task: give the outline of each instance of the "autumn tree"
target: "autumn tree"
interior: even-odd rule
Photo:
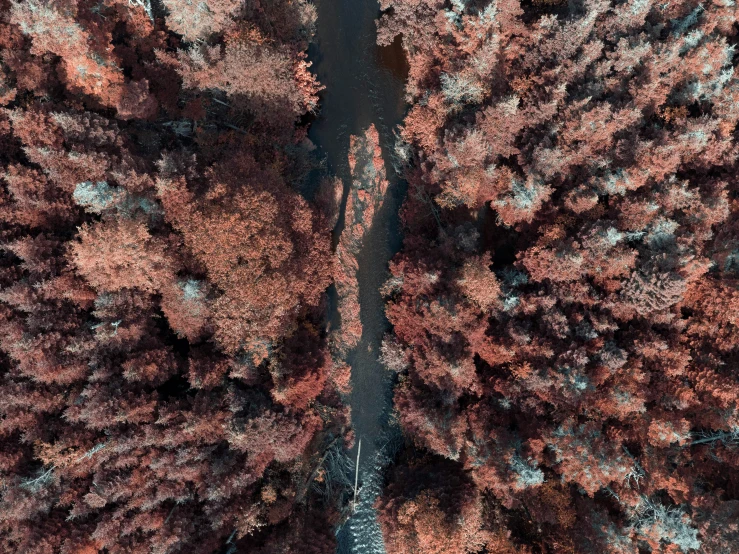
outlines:
[[[310,534],[316,552],[332,552],[337,511],[309,492],[325,447],[342,442],[348,420],[328,364],[324,294],[333,276],[327,215],[290,187],[305,162],[294,142],[306,131],[297,119],[314,106],[316,89],[303,55],[313,17],[303,3],[275,2],[257,14],[253,3],[215,2],[161,2],[114,0],[0,1],[0,179],[0,551],[36,554],[55,552],[220,552],[225,551],[302,552],[301,539]],[[289,107],[288,113],[247,126],[260,106]],[[239,73],[259,69],[258,81]],[[184,19],[195,13],[203,18],[190,24]]]
[[[411,66],[406,90],[411,103],[401,134],[412,154],[405,172],[410,191],[401,213],[405,227],[405,248],[394,260],[385,290],[394,336],[386,341],[401,374],[394,398],[399,421],[418,453],[404,462],[422,478],[421,460],[431,452],[455,462],[490,506],[485,524],[502,523],[516,547],[534,546],[548,552],[714,552],[722,548],[709,531],[731,508],[721,503],[734,496],[736,409],[734,355],[736,140],[738,81],[734,71],[735,7],[721,2],[669,4],[591,1],[566,5],[509,1],[474,3],[384,1],[377,39],[387,45],[400,34]]]

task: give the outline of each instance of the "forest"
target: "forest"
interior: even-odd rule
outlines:
[[[0,0],[0,554],[364,554],[731,554],[739,551],[739,176],[739,7],[729,0],[380,0],[373,14],[372,62],[402,65],[404,118],[394,130],[383,118],[337,139],[349,173],[343,179],[323,158],[331,147],[310,140],[311,125],[322,118],[322,99],[344,75],[319,80],[316,31],[326,2],[341,3],[350,19],[356,0],[146,0]],[[376,225],[402,180],[401,246],[383,272],[383,323],[368,315],[366,249],[390,232]],[[352,422],[353,394],[383,395],[363,383],[387,386],[393,405],[377,437],[358,436]],[[364,381],[357,351],[363,336],[381,329],[385,336],[375,352],[383,377]],[[390,443],[372,477],[360,475],[358,439]],[[374,538],[344,546],[340,534],[355,524]]]

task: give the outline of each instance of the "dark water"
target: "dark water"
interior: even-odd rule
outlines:
[[[389,330],[379,289],[388,276],[387,263],[402,244],[398,211],[405,193],[405,183],[394,174],[391,156],[395,140],[393,132],[405,114],[404,87],[408,67],[399,40],[389,47],[377,47],[375,20],[379,15],[379,6],[374,0],[314,0],[318,13],[317,32],[309,53],[313,70],[326,88],[321,95],[320,112],[308,135],[326,158],[328,170],[343,180],[346,193],[350,180],[347,157],[350,135],[359,135],[373,122],[378,130],[389,182],[389,188],[383,207],[376,215],[372,229],[364,236],[364,246],[358,258],[359,268],[358,277],[363,335],[360,343],[348,360],[352,367],[353,391],[351,397],[352,419],[357,439],[362,438],[362,458],[360,462],[360,478],[367,478],[371,474],[374,455],[387,435],[387,418],[390,412],[392,384],[388,372],[377,360],[382,336]]]

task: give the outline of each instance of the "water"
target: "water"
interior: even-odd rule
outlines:
[[[347,157],[350,134],[359,135],[373,123],[378,130],[389,183],[388,191],[382,209],[377,213],[371,230],[365,235],[363,247],[358,257],[358,271],[360,314],[363,330],[361,341],[348,358],[352,371],[352,392],[350,400],[355,436],[362,439],[362,457],[360,461],[360,480],[363,484],[358,509],[339,534],[339,552],[384,552],[372,505],[380,489],[378,472],[383,460],[382,445],[391,432],[388,423],[392,400],[392,383],[389,373],[377,360],[383,335],[389,330],[379,289],[388,276],[388,261],[400,248],[402,239],[398,211],[405,193],[405,184],[394,172],[390,156],[395,140],[393,132],[405,114],[404,88],[408,67],[399,40],[389,47],[377,47],[375,19],[379,16],[379,4],[371,0],[315,0],[318,16],[316,37],[309,50],[309,58],[313,63],[312,69],[326,88],[321,95],[320,112],[310,128],[309,137],[326,158],[328,170],[342,179],[346,195],[350,179]],[[337,230],[342,228],[343,210]]]

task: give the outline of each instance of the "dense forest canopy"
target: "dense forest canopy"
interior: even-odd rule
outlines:
[[[312,6],[304,1],[248,2],[34,0],[0,3],[0,55],[2,71],[0,230],[3,250],[0,265],[0,551],[24,553],[137,552],[220,552],[237,548],[257,552],[303,552],[306,538],[316,553],[334,549],[333,512],[305,497],[316,466],[327,445],[345,432],[348,421],[334,382],[325,329],[325,292],[333,277],[329,214],[315,207],[295,191],[308,163],[300,117],[315,108],[320,87],[308,70],[305,53],[316,15]]]
[[[403,456],[380,505],[389,552],[550,552],[554,553],[731,552],[738,548],[736,518],[739,511],[739,434],[736,301],[737,135],[739,84],[735,71],[737,9],[733,2],[572,1],[568,3],[506,0],[490,2],[385,1],[387,12],[379,22],[379,41],[389,43],[400,33],[411,67],[406,91],[411,105],[403,130],[410,191],[402,215],[406,229],[405,248],[392,264],[387,313],[395,329],[383,348],[387,366],[401,373],[394,400],[403,429],[416,447]]]
[[[306,57],[318,15],[308,0],[0,0],[0,552],[32,554],[129,553],[329,553],[337,550],[336,530],[352,515],[352,461],[349,354],[362,339],[359,255],[388,188],[389,160],[409,186],[400,215],[405,237],[382,289],[391,330],[377,355],[395,379],[393,415],[405,439],[385,473],[375,510],[389,554],[723,554],[739,551],[739,232],[737,31],[739,8],[730,0],[652,2],[648,0],[381,0],[377,44],[402,43],[409,67],[406,88],[407,113],[391,161],[374,124],[346,142],[350,184],[327,174],[306,134],[322,89]]]

